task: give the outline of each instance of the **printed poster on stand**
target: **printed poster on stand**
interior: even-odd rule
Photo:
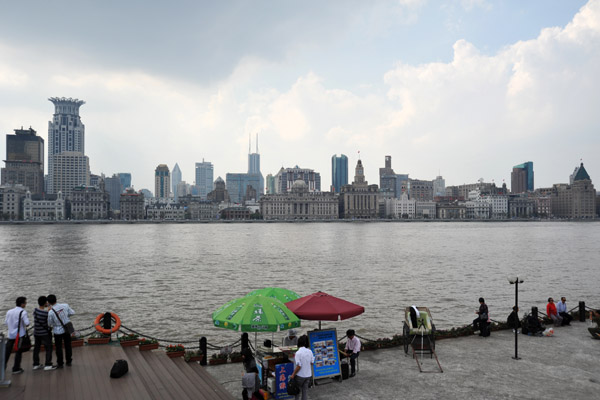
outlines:
[[[341,371],[337,339],[337,334],[335,329],[329,330],[317,330],[308,332],[310,348],[315,357],[315,362],[313,366],[313,373],[314,379],[334,377],[341,376]]]
[[[295,367],[293,363],[284,363],[282,364],[276,364],[275,368],[276,390],[274,394],[275,399],[291,399],[295,397],[288,395],[287,390],[287,386]]]

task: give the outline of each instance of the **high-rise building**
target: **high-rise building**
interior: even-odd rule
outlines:
[[[275,179],[273,175],[272,174],[268,174],[266,177],[266,194],[275,194]]]
[[[203,160],[201,163],[195,163],[195,174],[196,186],[198,189],[198,194],[203,200],[207,199],[207,195],[213,190],[213,184],[214,168],[212,162],[207,162]]]
[[[180,169],[177,163],[176,163],[171,173],[172,191],[174,195],[174,200],[177,201],[178,197],[178,193],[177,189],[180,182],[182,182],[182,174]]]
[[[6,153],[5,168],[2,168],[1,175],[1,184],[21,184],[28,188],[32,194],[41,194],[44,190],[44,139],[36,135],[36,131],[31,128],[26,130],[22,128],[20,129],[15,129],[15,135],[6,135]]]
[[[307,185],[309,192],[321,192],[321,180],[320,173],[316,172],[313,169],[301,168],[297,165],[293,168],[281,168],[279,172],[275,176],[275,192],[277,194],[290,192],[295,182],[300,179],[304,181]]]
[[[260,170],[260,155],[258,152],[258,138],[257,136],[256,153],[251,153],[251,145],[249,142],[248,169],[248,173],[226,173],[226,184],[229,195],[232,202],[239,203],[251,200],[250,195],[255,194],[253,200],[258,201],[263,194],[265,189],[263,176]]]
[[[53,156],[53,176],[48,178],[53,182],[54,189],[57,194],[60,190],[66,198],[70,196],[75,187],[86,186],[90,185],[89,159],[81,152],[64,151]]]
[[[249,142],[248,168],[248,175],[258,175],[260,184],[259,187],[254,187],[257,191],[257,201],[264,192],[265,187],[264,183],[264,179],[260,169],[260,156],[258,148],[258,133],[256,136],[256,153],[251,153],[250,146],[251,148],[251,143]]]
[[[155,197],[161,199],[168,199],[170,192],[170,172],[168,166],[165,164],[159,164],[155,170]]]
[[[437,176],[435,180],[433,180],[433,193],[434,197],[440,197],[445,196],[445,181],[442,176]]]
[[[55,187],[54,179],[55,175],[55,157],[64,152],[77,152],[85,155],[85,128],[81,121],[79,114],[79,109],[85,102],[77,99],[52,97],[48,99],[55,105],[55,111],[53,116],[53,120],[48,122],[48,173],[47,192],[54,193],[60,190]]]
[[[119,177],[121,184],[123,192],[124,191],[127,189],[132,187],[131,173],[118,173],[118,177]]]
[[[120,210],[120,200],[123,189],[120,178],[114,174],[111,178],[105,178],[104,181],[105,189],[109,196],[110,205],[110,209],[115,210]]]
[[[530,161],[514,166],[511,175],[511,191],[513,194],[522,193],[530,191],[534,191],[534,179],[533,162]]]
[[[587,172],[582,163],[575,170],[571,177],[571,184],[555,184],[553,187],[553,192],[551,196],[551,201],[552,213],[555,217],[580,219],[583,218],[594,218],[596,215],[596,193],[590,177]]]
[[[341,186],[348,184],[348,159],[346,155],[342,154],[338,158],[336,154],[332,156],[332,184],[331,191],[337,193],[341,191]]]
[[[379,169],[380,190],[383,192],[388,192],[396,197],[397,187],[397,176],[392,168],[392,158],[388,154],[385,158],[385,167]]]

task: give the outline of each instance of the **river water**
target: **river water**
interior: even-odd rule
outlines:
[[[321,290],[364,306],[365,313],[349,320],[324,323],[324,327],[335,327],[341,332],[352,326],[360,336],[369,338],[388,337],[401,332],[405,306],[413,304],[429,307],[438,329],[471,323],[480,296],[486,297],[492,319],[505,320],[514,302],[514,286],[508,284],[507,275],[523,276],[525,281],[519,288],[519,303],[523,311],[537,305],[544,312],[547,298],[565,296],[570,309],[583,299],[590,306],[600,306],[600,250],[600,222],[406,222],[338,222],[331,223],[100,224],[0,225],[0,315],[2,319],[18,295],[28,297],[28,310],[33,310],[39,295],[54,293],[77,312],[72,321],[80,328],[90,326],[97,313],[109,310],[118,313],[124,325],[150,335],[184,341],[207,336],[210,342],[221,346],[239,339],[239,333],[212,327],[211,313],[227,301],[255,289],[270,286],[286,287],[304,296]],[[317,321],[302,321],[302,330],[316,329]]]

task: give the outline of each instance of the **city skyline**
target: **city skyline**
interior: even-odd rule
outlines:
[[[0,27],[0,134],[6,135],[21,127],[31,127],[49,144],[45,126],[53,118],[49,97],[79,98],[86,102],[80,111],[85,127],[85,151],[92,173],[110,176],[123,170],[131,173],[135,189],[153,189],[154,169],[161,163],[172,169],[178,162],[185,182],[194,183],[194,164],[204,159],[214,165],[214,178],[247,168],[247,135],[260,135],[261,172],[265,176],[295,165],[320,172],[324,191],[331,186],[331,155],[347,154],[349,167],[356,164],[359,150],[367,181],[376,183],[386,155],[394,157],[394,172],[427,181],[443,175],[447,186],[476,182],[479,178],[510,186],[512,166],[528,160],[535,163],[535,187],[568,182],[568,175],[582,158],[592,178],[600,171],[597,109],[600,104],[600,79],[595,73],[600,57],[596,50],[600,42],[600,1],[497,3],[481,1],[450,1],[439,3],[414,0],[391,4],[329,3],[314,14],[315,2],[298,7],[260,2],[250,9],[243,3],[189,6],[184,16],[175,7],[136,7],[126,4],[116,18],[131,21],[130,27],[143,33],[138,37],[117,27],[113,33],[103,31],[107,17],[115,15],[110,5],[81,5],[81,19],[61,26],[63,7],[39,2],[33,15],[18,3],[5,6],[6,23]],[[54,56],[57,43],[71,54],[65,61]],[[27,31],[16,27],[23,19],[31,22]],[[197,21],[211,18],[218,22],[202,25]],[[256,15],[260,30],[249,22]],[[165,57],[155,58],[156,51],[166,51]],[[165,24],[153,34],[157,21]],[[170,46],[178,38],[183,44]],[[6,153],[4,140],[0,152]]]

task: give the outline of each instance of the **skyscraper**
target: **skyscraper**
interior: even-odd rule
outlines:
[[[170,192],[170,172],[168,166],[165,164],[159,164],[155,170],[155,197],[161,199],[168,199]]]
[[[120,178],[114,174],[111,178],[104,178],[105,191],[108,192],[109,196],[110,205],[110,209],[115,210],[120,210],[120,202],[121,194],[123,191]]]
[[[174,194],[174,198],[176,202],[178,199],[178,193],[177,189],[179,184],[182,180],[182,174],[180,169],[177,163],[176,163],[173,169],[171,175],[172,187],[172,191]]]
[[[511,175],[511,192],[516,194],[517,193],[523,193],[529,191],[534,191],[534,179],[533,162],[525,162],[525,163],[514,166]]]
[[[195,174],[196,186],[198,189],[198,195],[203,199],[207,199],[207,195],[213,190],[213,184],[214,168],[212,162],[206,162],[204,160],[200,163],[195,163]]]
[[[131,187],[132,186],[131,173],[119,173],[118,176],[120,180],[123,191]]]
[[[89,159],[81,152],[64,151],[54,155],[53,175],[48,177],[48,181],[52,180],[56,193],[61,192],[65,197],[69,197],[75,187],[89,186],[90,182]]]
[[[344,185],[348,184],[348,160],[347,156],[343,154],[338,158],[336,154],[332,156],[332,191],[336,193],[340,193],[341,187]]]
[[[246,200],[250,200],[249,195],[250,194],[255,192],[255,196],[251,198],[258,201],[263,194],[265,189],[263,176],[260,170],[260,155],[258,152],[258,138],[257,136],[256,153],[251,153],[251,143],[249,143],[248,168],[248,173],[226,173],[226,185],[232,202],[240,203]]]
[[[397,176],[392,168],[392,158],[388,154],[385,158],[385,168],[379,168],[379,178],[380,180],[379,185],[381,192],[387,192],[396,197],[397,189]]]
[[[12,184],[21,184],[27,187],[32,194],[41,194],[44,190],[44,139],[36,135],[36,131],[31,128],[27,130],[22,129],[15,129],[15,135],[6,135],[6,153],[5,168],[2,168],[2,177],[1,181],[2,185],[9,183]]]
[[[259,175],[260,186],[258,188],[254,188],[257,190],[257,197],[260,197],[260,195],[264,194],[265,187],[264,180],[263,176],[260,170],[260,156],[258,148],[258,133],[256,136],[256,153],[251,153],[251,142],[249,141],[248,169],[248,175]]]
[[[55,187],[54,178],[55,174],[54,169],[56,156],[63,152],[77,152],[84,156],[85,152],[85,128],[81,121],[79,114],[79,109],[85,102],[77,99],[52,97],[48,99],[55,105],[55,111],[53,116],[53,120],[48,122],[48,185],[47,189],[48,193],[54,193],[57,191]]]

